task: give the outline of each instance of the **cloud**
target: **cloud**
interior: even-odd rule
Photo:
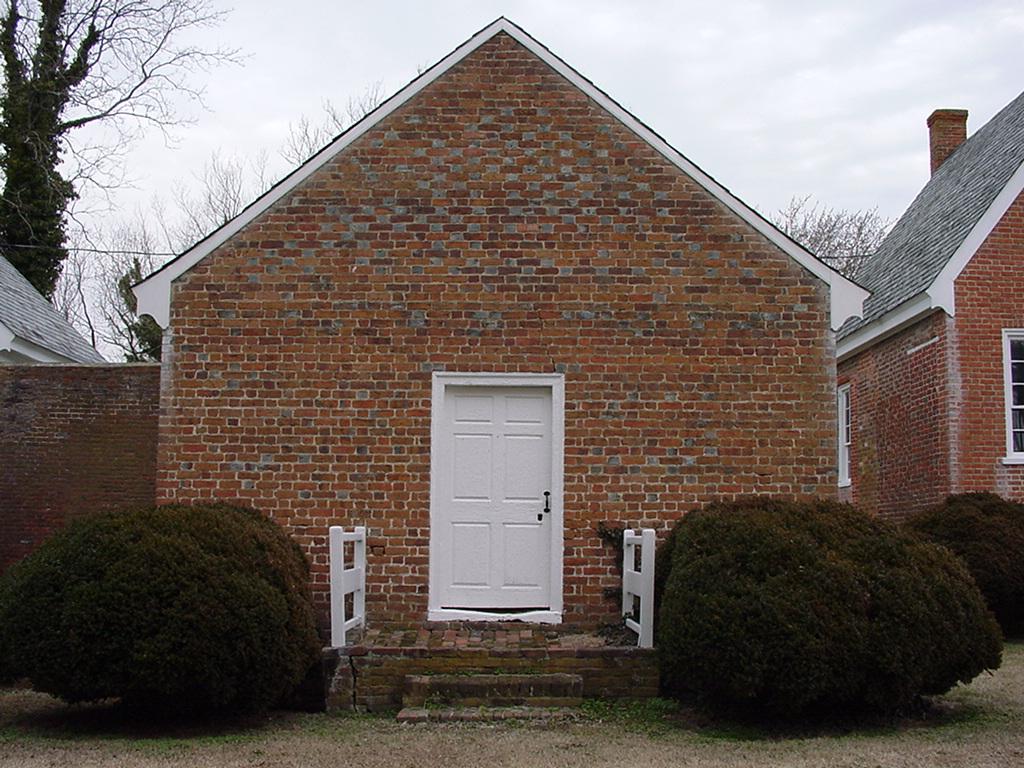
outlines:
[[[246,155],[263,148],[275,153],[291,123],[304,114],[314,116],[325,98],[341,103],[377,80],[391,93],[500,14],[507,15],[582,72],[741,197],[767,211],[780,207],[794,194],[812,194],[829,205],[856,208],[879,207],[884,216],[898,216],[927,178],[925,117],[936,106],[971,109],[971,127],[976,128],[1020,92],[1024,58],[1024,7],[1010,2],[869,2],[825,4],[814,2],[646,2],[576,1],[350,3],[249,0],[237,6],[225,26],[207,33],[248,53],[244,67],[218,70],[208,75],[207,111],[197,114],[195,125],[179,131],[179,145],[169,149],[157,135],[145,139],[130,154],[130,174],[141,181],[116,199],[126,210],[196,172],[215,149]]]

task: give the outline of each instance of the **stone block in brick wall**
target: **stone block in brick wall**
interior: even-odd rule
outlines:
[[[355,709],[354,694],[354,679],[352,659],[338,649],[328,648],[322,653],[322,663],[324,687],[325,710],[334,712],[349,711]]]

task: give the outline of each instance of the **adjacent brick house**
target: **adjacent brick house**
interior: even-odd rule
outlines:
[[[595,626],[616,613],[604,589],[619,586],[614,554],[596,533],[598,522],[664,528],[684,512],[713,498],[758,492],[798,496],[836,493],[834,329],[860,310],[867,293],[814,259],[521,29],[501,18],[426,72],[225,226],[136,287],[141,309],[165,326],[157,500],[239,499],[267,512],[308,548],[323,606],[327,526],[365,524],[371,530],[367,616],[375,624],[410,624],[430,620],[514,618]]]
[[[982,489],[1024,500],[1024,273],[1024,93],[967,139],[965,110],[937,110],[929,118],[932,177],[857,278],[871,293],[862,318],[848,322],[840,331],[837,347],[840,412],[840,471],[843,494],[865,509],[897,518],[934,503],[951,493]]]

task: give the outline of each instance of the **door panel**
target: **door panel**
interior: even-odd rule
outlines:
[[[504,527],[504,549],[503,556],[504,570],[502,587],[539,588],[547,577],[546,574],[549,569],[549,563],[538,563],[533,553],[544,548],[543,539],[547,532],[544,528],[544,523],[507,523]]]
[[[452,465],[452,481],[454,500],[461,501],[480,501],[489,502],[491,498],[493,474],[492,469],[493,465],[492,448],[493,440],[491,435],[473,434],[453,434],[452,439],[454,458]]]
[[[543,490],[550,490],[550,453],[549,436],[542,434],[506,434],[504,438],[504,477],[503,500],[511,502],[521,501],[528,502],[543,501]]]
[[[491,569],[490,546],[490,525],[486,523],[453,523],[452,528],[452,535],[453,552],[461,553],[460,557],[452,557],[452,576],[453,584],[469,588],[488,588]]]
[[[438,580],[441,607],[492,610],[515,610],[550,607],[552,512],[544,514],[544,491],[551,490],[552,452],[552,397],[547,387],[445,387],[438,450],[436,541]]]

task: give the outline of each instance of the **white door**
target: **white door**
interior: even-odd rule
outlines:
[[[552,526],[558,525],[552,487],[552,399],[550,387],[448,386],[444,390],[438,436],[436,473],[435,562],[440,607],[497,611],[547,608],[551,606]]]

